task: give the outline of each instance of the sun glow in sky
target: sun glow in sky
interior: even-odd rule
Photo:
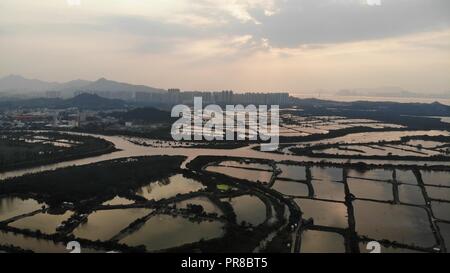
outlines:
[[[0,5],[0,76],[15,74],[51,81],[66,81],[80,78],[93,80],[102,77],[133,83],[165,88],[177,87],[186,90],[211,90],[232,89],[238,91],[271,91],[310,92],[316,90],[337,90],[347,88],[371,88],[385,86],[397,86],[414,92],[433,93],[450,92],[450,0],[382,0],[380,6],[368,4],[367,0],[101,0],[80,0],[80,5],[72,5],[77,1],[57,0],[1,0]]]

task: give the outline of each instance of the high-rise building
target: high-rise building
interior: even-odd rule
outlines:
[[[176,104],[180,103],[181,99],[180,93],[181,93],[180,89],[176,89],[174,88],[172,89],[168,89],[168,102],[172,104]]]
[[[59,91],[47,91],[46,94],[46,98],[61,98],[61,92]]]

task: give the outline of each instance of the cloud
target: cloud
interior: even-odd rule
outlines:
[[[360,41],[381,39],[402,36],[416,33],[450,29],[450,0],[384,0],[380,6],[369,5],[366,0],[201,0],[195,1],[165,19],[154,21],[150,19],[141,20],[134,17],[117,19],[112,25],[119,24],[123,31],[163,37],[178,35],[181,38],[201,39],[228,36],[252,36],[255,42],[264,41],[272,47],[279,48],[294,48]]]
[[[202,0],[198,1],[192,2],[192,7],[188,12],[197,12],[205,15],[205,12],[211,16],[220,18],[224,17],[233,18],[237,20],[241,23],[246,23],[250,22],[256,24],[260,24],[260,22],[251,14],[251,10],[262,10],[266,16],[272,16],[278,12],[277,5],[278,0]]]
[[[81,6],[67,7],[65,0],[42,1],[28,0],[1,0],[0,5],[0,54],[2,62],[0,73],[28,74],[33,77],[57,80],[58,75],[65,80],[82,77],[95,78],[103,75],[121,80],[168,87],[175,85],[186,88],[278,89],[350,88],[355,86],[396,85],[412,89],[450,89],[448,80],[450,53],[450,0],[382,0],[380,6],[368,5],[366,0],[134,0],[121,1],[99,0],[82,1]]]
[[[446,0],[383,0],[381,6],[369,6],[365,0],[287,0],[278,4],[279,12],[269,17],[256,17],[261,24],[249,30],[255,36],[269,39],[273,46],[282,47],[296,47],[302,44],[334,43],[378,39],[405,35],[413,33],[450,28],[450,1]]]
[[[8,4],[2,4],[8,9],[14,10],[18,15],[27,13],[30,15],[19,19],[10,12],[4,14],[4,22],[0,21],[0,29],[7,27],[16,32],[30,30],[36,33],[48,31],[52,33],[78,31],[90,32],[99,29],[105,32],[113,32],[147,36],[149,41],[163,41],[167,38],[169,43],[176,39],[201,39],[228,36],[242,36],[251,35],[255,41],[265,40],[273,47],[282,47],[294,48],[310,44],[328,44],[379,39],[450,28],[450,0],[383,0],[380,6],[369,5],[367,0],[195,0],[157,0],[149,2],[139,1],[116,1],[112,3],[104,0],[93,0],[83,3],[80,8],[63,10],[56,5],[52,17],[51,7],[48,3],[41,7],[33,3],[28,8],[23,0],[16,0],[25,6],[22,10],[10,0],[6,0]],[[76,28],[71,28],[71,23]]]

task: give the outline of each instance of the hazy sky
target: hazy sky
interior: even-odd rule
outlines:
[[[260,91],[283,90],[293,92],[389,86],[398,86],[412,91],[433,93],[450,91],[450,0],[381,0],[381,5],[375,5],[379,0],[80,0],[80,5],[72,5],[78,0],[0,0],[0,76],[15,74],[52,81],[64,81],[80,78],[93,80],[101,77],[164,88],[178,87],[185,90],[202,90],[231,89],[239,91]]]

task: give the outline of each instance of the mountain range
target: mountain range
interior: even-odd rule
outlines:
[[[35,79],[28,79],[18,75],[10,75],[0,79],[0,93],[2,93],[10,96],[21,95],[40,95],[48,91],[57,91],[61,92],[62,96],[72,96],[75,92],[80,91],[112,92],[140,92],[159,93],[166,92],[166,90],[142,85],[136,85],[114,81],[103,78],[98,79],[97,81],[75,80],[63,83],[53,82],[48,82]]]
[[[71,108],[75,107],[81,109],[101,110],[114,109],[124,109],[128,104],[124,101],[116,99],[109,99],[101,97],[97,95],[89,94],[84,93],[69,99],[53,98],[35,98],[16,100],[0,101],[0,109],[31,109],[38,108],[61,109]]]
[[[137,85],[109,80],[105,78],[101,78],[95,81],[91,81],[79,79],[63,83],[55,82],[49,82],[36,79],[29,79],[19,75],[10,75],[0,79],[0,95],[10,97],[38,97],[43,95],[48,91],[60,91],[62,97],[73,97],[76,91],[97,92],[128,92],[132,93],[137,92],[160,93],[166,92],[166,90],[143,85]],[[433,98],[450,99],[450,92],[435,94],[421,94],[409,91],[399,87],[395,87],[387,86],[388,87],[370,88],[342,89],[335,93],[335,95],[345,97],[373,97],[396,98]]]

